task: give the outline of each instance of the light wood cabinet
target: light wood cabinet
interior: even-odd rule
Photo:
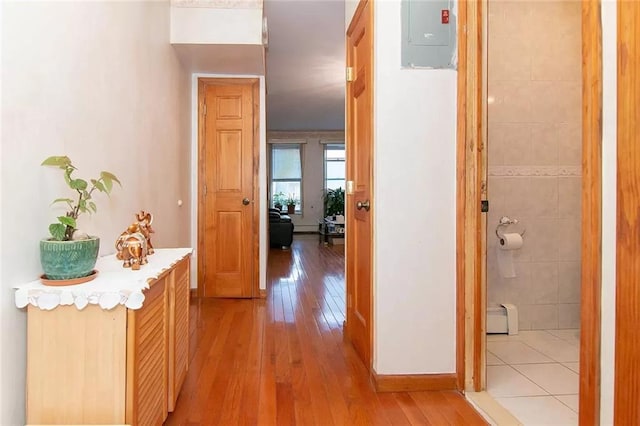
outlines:
[[[189,255],[151,281],[142,308],[133,310],[120,305],[110,310],[104,310],[93,304],[80,311],[74,306],[60,306],[50,311],[44,311],[32,305],[28,306],[27,367],[27,424],[106,424],[159,425],[166,419],[168,411],[173,410],[188,368],[189,334]]]

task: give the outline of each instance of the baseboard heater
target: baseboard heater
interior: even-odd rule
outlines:
[[[487,311],[486,326],[487,334],[501,334],[518,335],[518,316],[517,307],[512,304],[505,303],[498,306],[487,307]]]

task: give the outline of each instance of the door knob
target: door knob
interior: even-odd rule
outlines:
[[[358,201],[356,204],[357,209],[360,210],[364,209],[365,211],[369,211],[370,209],[370,201],[368,200],[364,201]]]
[[[246,205],[250,204],[250,200],[248,198],[244,198],[242,201],[243,206],[244,205]]]

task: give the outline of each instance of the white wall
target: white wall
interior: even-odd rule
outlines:
[[[603,58],[603,160],[602,229],[602,288],[601,311],[601,425],[613,425],[614,371],[615,351],[615,302],[616,280],[616,218],[617,128],[617,35],[616,0],[604,0],[602,4]]]
[[[374,168],[375,266],[374,301],[375,305],[374,368],[378,374],[412,374],[455,372],[455,287],[456,101],[456,70],[404,70],[400,68],[400,1],[374,2],[375,74],[374,89],[375,163]]]
[[[263,13],[262,8],[244,9],[233,8],[177,7],[171,6],[171,43],[200,44],[262,44],[262,19]]]
[[[41,167],[40,162],[49,155],[69,155],[78,168],[78,176],[93,177],[102,169],[112,171],[121,179],[124,188],[116,188],[110,198],[99,194],[96,198],[98,214],[80,221],[80,227],[102,238],[101,254],[112,253],[114,240],[134,218],[133,213],[143,208],[155,214],[153,244],[158,247],[188,246],[190,222],[189,153],[189,80],[169,43],[169,6],[167,2],[2,2],[2,147],[1,170],[2,214],[2,274],[0,316],[2,359],[0,369],[0,425],[24,424],[25,343],[26,315],[13,304],[12,285],[32,280],[40,274],[38,241],[47,235],[47,227],[57,213],[49,206],[52,200],[67,193],[59,170]],[[183,208],[176,205],[179,199],[184,200]]]
[[[348,28],[351,21],[359,3],[359,1],[357,0],[345,0],[345,33]]]
[[[193,73],[191,81],[191,101],[190,106],[191,116],[191,146],[190,150],[191,164],[198,164],[198,78],[204,77],[215,78],[260,78],[260,112],[259,123],[260,143],[259,184],[259,191],[258,198],[260,215],[259,224],[260,228],[259,237],[259,275],[259,289],[266,289],[267,254],[268,246],[266,211],[268,203],[267,198],[266,163],[267,159],[266,148],[266,92],[265,77],[257,75],[236,74],[232,75],[224,74],[205,74]],[[191,171],[190,183],[191,193],[194,194],[191,201],[191,226],[190,235],[191,245],[194,249],[193,260],[197,259],[197,249],[198,237],[197,233],[198,215],[198,170],[194,167]],[[193,261],[191,266],[192,276],[197,277],[197,261]],[[196,280],[192,280],[191,284],[192,288],[196,288],[197,284]]]

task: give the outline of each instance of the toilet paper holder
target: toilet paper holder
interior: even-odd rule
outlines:
[[[502,239],[504,234],[504,229],[512,225],[516,225],[520,222],[516,219],[512,219],[506,216],[500,217],[500,219],[495,231],[496,235],[498,239]],[[526,231],[525,227],[521,225],[521,232],[517,232],[523,237]]]

